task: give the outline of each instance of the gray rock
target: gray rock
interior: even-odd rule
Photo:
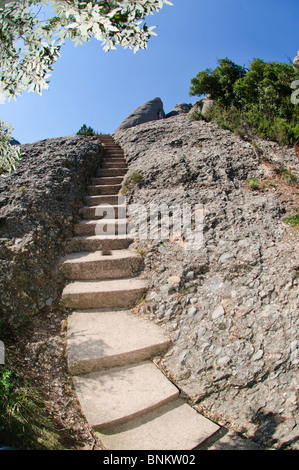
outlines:
[[[156,98],[149,101],[140,106],[134,110],[125,119],[121,124],[115,131],[115,133],[133,127],[137,126],[137,125],[165,118],[165,113],[163,108],[163,104],[160,98]]]
[[[166,116],[166,118],[179,115],[188,113],[192,107],[192,105],[184,103],[179,103],[181,104],[177,104]]]
[[[202,114],[205,115],[209,109],[210,110],[214,105],[214,101],[208,96],[203,99]]]
[[[292,171],[299,176],[299,163],[292,148],[283,147],[273,142],[257,140],[268,162],[267,168],[252,146],[229,131],[221,129],[213,122],[191,121],[189,113],[138,126],[119,133],[117,138],[127,154],[130,175],[137,171],[143,174],[143,186],[132,188],[127,195],[132,203],[142,204],[148,211],[151,204],[177,206],[202,204],[203,216],[203,247],[188,251],[182,238],[163,240],[163,250],[159,250],[160,240],[151,239],[134,242],[134,247],[146,249],[144,276],[154,285],[153,290],[161,296],[161,300],[153,299],[157,304],[156,317],[151,317],[151,312],[142,312],[173,333],[173,347],[161,361],[166,370],[173,376],[182,391],[213,416],[222,416],[223,420],[268,445],[298,447],[291,435],[298,411],[296,377],[299,358],[297,332],[299,327],[298,306],[298,270],[299,262],[298,238],[284,222],[290,206],[286,197],[282,198],[283,189],[270,186],[263,191],[250,191],[245,181],[254,177],[266,180],[275,175],[274,166],[292,167]],[[181,282],[170,290],[166,279],[177,275]],[[261,432],[265,418],[275,435]]]
[[[299,69],[299,50],[298,53],[296,57],[294,58],[293,63],[294,67],[298,69]]]
[[[64,248],[73,234],[73,225],[69,218],[77,217],[89,182],[100,162],[103,149],[98,141],[80,136],[68,136],[60,138],[54,138],[20,146],[23,157],[17,165],[14,172],[0,178],[0,211],[1,215],[0,226],[0,303],[1,319],[17,325],[25,318],[30,318],[43,306],[51,307],[59,295],[65,282],[61,274],[56,271],[59,262],[64,253]],[[11,295],[11,292],[25,292],[26,295]]]
[[[11,141],[10,139],[10,144],[13,145],[21,145],[19,141],[18,141],[14,138],[12,137]]]

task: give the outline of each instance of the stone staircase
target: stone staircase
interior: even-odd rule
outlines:
[[[99,138],[107,150],[105,159],[88,189],[86,204],[80,211],[82,220],[74,226],[74,236],[69,242],[66,257],[62,260],[61,268],[68,282],[62,294],[62,303],[72,311],[68,319],[67,352],[68,366],[83,413],[105,448],[109,450],[192,450],[213,436],[220,429],[217,425],[199,414],[180,397],[180,391],[153,363],[152,358],[167,351],[171,343],[170,339],[160,327],[137,316],[130,310],[145,294],[147,287],[140,275],[143,268],[143,258],[129,248],[132,241],[125,233],[127,223],[125,205],[118,196],[127,167],[123,151],[108,134]]]

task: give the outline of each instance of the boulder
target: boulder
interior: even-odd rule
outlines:
[[[294,67],[297,69],[299,69],[299,52],[298,50],[297,56],[294,58],[293,63]]]
[[[10,141],[10,144],[13,145],[21,145],[19,141],[17,141],[13,136]]]
[[[208,95],[203,99],[202,113],[203,115],[207,114],[205,113],[214,106],[214,102]]]
[[[208,110],[213,107],[214,103],[209,94],[202,98],[195,103],[194,103],[189,112],[191,114],[195,112],[202,113],[200,114],[205,115]]]
[[[163,108],[163,104],[160,98],[155,98],[145,103],[134,110],[132,112],[121,124],[115,131],[116,132],[136,126],[140,124],[165,118],[165,113]]]
[[[181,114],[185,114],[189,112],[192,106],[191,104],[181,103],[179,104],[177,104],[166,116],[166,118],[179,115]]]

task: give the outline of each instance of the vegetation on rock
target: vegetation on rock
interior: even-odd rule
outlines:
[[[278,62],[266,62],[260,59],[253,59],[248,69],[236,64],[227,58],[218,60],[218,65],[214,70],[208,69],[200,72],[191,81],[190,96],[197,96],[208,95],[214,102],[214,106],[207,111],[204,118],[217,122],[222,128],[231,130],[246,138],[252,139],[255,134],[262,138],[276,141],[282,145],[294,145],[299,138],[299,104],[292,101],[293,89],[292,85],[299,77],[299,72],[292,65]],[[203,119],[199,112],[199,118]]]

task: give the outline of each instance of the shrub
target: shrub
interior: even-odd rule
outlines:
[[[2,445],[9,446],[20,449],[55,450],[59,450],[63,448],[59,440],[59,436],[58,427],[52,422],[44,403],[44,399],[32,385],[20,378],[20,374],[11,369],[4,368],[0,370],[0,440]]]
[[[261,189],[261,181],[259,179],[255,178],[252,178],[247,180],[247,184],[251,190],[257,190]]]
[[[275,140],[282,145],[293,145],[299,140],[299,104],[293,104],[291,100],[292,92],[291,83],[298,78],[298,74],[292,65],[274,62],[267,63],[259,59],[254,59],[247,70],[227,59],[218,60],[218,65],[213,71],[208,69],[199,73],[195,78],[191,79],[190,95],[195,96],[209,95],[214,102],[214,106],[205,113],[205,118],[216,122],[221,128],[231,130],[243,138],[253,140],[255,135],[265,139]],[[196,119],[203,119],[200,115]]]
[[[88,136],[93,136],[97,134],[97,132],[89,126],[88,128],[86,125],[87,124],[83,124],[79,131],[78,130],[77,135]]]
[[[140,184],[143,178],[141,173],[137,171],[135,172],[127,178],[122,189],[121,193],[124,195],[131,189],[135,186]]]
[[[284,219],[285,222],[293,226],[299,227],[299,212],[298,214],[292,217],[291,217]]]
[[[0,120],[0,174],[6,172],[10,172],[10,173],[14,171],[17,163],[21,160],[22,156],[17,146],[13,146],[10,142],[12,138],[11,137],[12,126],[7,125],[5,122]]]

